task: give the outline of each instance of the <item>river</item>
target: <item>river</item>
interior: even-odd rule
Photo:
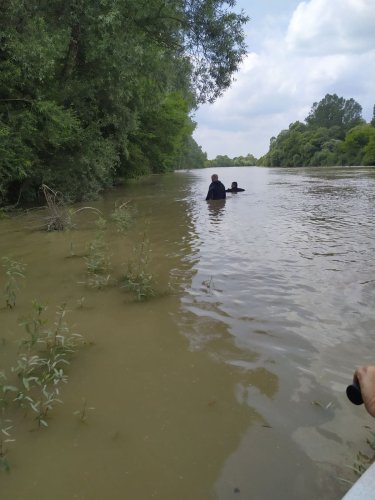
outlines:
[[[10,375],[26,332],[18,324],[30,314],[33,299],[47,306],[46,319],[52,323],[57,307],[67,303],[67,321],[86,338],[87,345],[76,353],[67,369],[68,383],[61,388],[61,400],[48,415],[48,428],[38,429],[32,415],[13,407],[6,408],[15,441],[7,444],[10,471],[0,473],[1,498],[20,500],[68,499],[255,500],[330,500],[341,498],[356,478],[352,470],[358,451],[369,452],[366,442],[372,422],[363,407],[351,406],[344,393],[356,366],[375,361],[375,278],[374,249],[375,169],[365,168],[270,169],[254,167],[216,169],[226,187],[235,180],[246,192],[228,195],[226,201],[204,202],[213,169],[180,172],[151,176],[107,192],[100,201],[84,204],[97,208],[108,221],[116,203],[129,201],[135,210],[135,223],[122,235],[110,221],[103,232],[110,260],[111,286],[98,290],[85,286],[87,247],[97,234],[94,211],[83,210],[76,216],[76,227],[64,232],[45,232],[33,229],[38,212],[0,220],[0,255],[11,257],[27,265],[12,311],[1,305],[0,362]],[[136,242],[149,241],[150,268],[156,279],[157,296],[140,303],[118,286]],[[76,418],[84,407],[85,419]],[[0,286],[4,288],[5,278],[2,272]]]

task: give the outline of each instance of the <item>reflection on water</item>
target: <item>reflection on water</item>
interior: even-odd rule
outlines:
[[[224,216],[225,212],[225,206],[226,200],[224,199],[222,200],[211,200],[207,202],[210,223],[214,226],[215,226],[220,223]]]
[[[349,405],[343,392],[355,366],[374,360],[374,232],[375,176],[371,169],[266,169],[251,167],[221,169],[220,178],[227,187],[234,178],[247,190],[240,194],[228,194],[228,199],[206,203],[205,196],[211,173],[210,169],[151,177],[109,193],[96,205],[108,219],[116,201],[131,199],[137,210],[137,222],[124,237],[109,223],[105,238],[110,247],[113,279],[120,279],[133,246],[147,235],[152,253],[152,271],[157,277],[161,295],[147,303],[136,304],[116,286],[100,291],[84,288],[85,256],[89,242],[95,237],[95,226],[83,217],[76,230],[61,234],[26,231],[27,216],[0,221],[0,252],[27,263],[26,282],[14,311],[0,309],[1,331],[0,367],[10,368],[23,334],[17,323],[29,313],[32,299],[47,303],[50,317],[57,306],[67,301],[72,324],[91,341],[91,347],[78,354],[69,368],[70,379],[61,396],[65,403],[54,410],[47,431],[32,432],[32,421],[20,414],[13,415],[16,441],[10,451],[11,473],[0,477],[3,498],[56,499],[87,498],[187,500],[270,499],[307,500],[340,498],[349,485],[339,479],[355,480],[349,468],[366,438],[364,410]],[[72,414],[82,407],[83,398],[94,408],[84,426]]]

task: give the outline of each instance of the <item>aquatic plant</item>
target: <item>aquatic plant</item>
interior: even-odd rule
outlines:
[[[213,276],[211,274],[210,279],[209,279],[202,281],[202,285],[205,287],[204,291],[210,294],[213,294],[213,292],[215,289],[215,285],[213,280]]]
[[[48,411],[52,410],[56,402],[61,403],[63,402],[57,397],[59,393],[58,389],[54,386],[51,390],[47,390],[47,386],[45,384],[41,391],[41,396],[39,400],[30,404],[30,406],[36,414],[35,420],[37,421],[39,427],[43,426],[48,428],[48,425],[46,420]]]
[[[366,443],[370,449],[365,452],[358,451],[353,465],[346,465],[346,468],[350,469],[357,476],[357,480],[375,461],[375,433],[368,426],[364,426],[369,429],[370,437],[366,438]],[[336,479],[351,486],[355,483],[354,482],[345,478],[337,476]]]
[[[111,219],[115,222],[118,232],[125,232],[131,225],[134,221],[135,212],[134,208],[129,205],[129,201],[123,203],[119,206],[115,208],[111,215]]]
[[[13,428],[11,419],[7,419],[1,420],[0,418],[0,468],[3,470],[8,472],[10,470],[10,466],[8,461],[7,454],[8,452],[7,443],[16,441],[11,437],[10,430]]]
[[[44,353],[48,361],[48,369],[53,370],[58,365],[67,361],[71,354],[83,343],[83,339],[81,335],[72,331],[65,319],[67,311],[65,303],[57,308],[55,321],[52,327],[48,328],[46,327],[42,328],[38,327],[46,325],[46,321],[41,317],[41,313],[47,308],[35,302],[37,310],[37,315],[22,323],[31,338],[31,343],[29,339],[25,339],[22,344],[29,346],[28,355],[30,352],[30,348],[37,344],[38,353]],[[37,325],[36,330],[33,325]]]
[[[25,410],[30,409],[36,413],[36,419],[39,426],[47,426],[46,418],[47,414],[57,402],[62,402],[59,398],[59,384],[67,382],[68,378],[64,371],[65,367],[70,364],[70,358],[83,343],[82,335],[76,333],[71,330],[65,319],[66,311],[65,303],[57,309],[55,322],[52,327],[47,327],[46,321],[41,317],[42,313],[47,308],[34,301],[34,316],[21,322],[29,336],[20,343],[24,350],[20,353],[11,371],[17,375],[19,382],[18,387],[12,386],[12,391],[17,393],[14,401]]]
[[[52,410],[56,403],[63,403],[58,397],[60,392],[59,391],[58,384],[63,381],[67,383],[67,376],[60,370],[56,370],[54,376],[51,376],[50,373],[40,370],[42,366],[47,364],[47,360],[34,356],[34,363],[29,365],[29,369],[32,365],[33,368],[40,371],[30,376],[26,377],[19,374],[22,380],[22,385],[19,389],[16,396],[13,401],[25,410],[25,414],[27,414],[27,410],[31,409],[36,415],[35,419],[38,423],[38,427],[42,426],[47,427],[48,425],[46,421],[48,411]],[[16,370],[22,368],[18,363]]]
[[[17,295],[20,289],[19,281],[25,278],[24,272],[26,267],[22,262],[13,259],[9,257],[2,257],[3,267],[5,268],[6,280],[4,290],[6,305],[9,309],[13,309],[16,304]]]
[[[82,309],[84,308],[84,304],[85,300],[86,300],[84,296],[80,297],[76,302],[77,302],[77,307],[78,309]]]
[[[108,247],[104,240],[104,234],[103,230],[99,230],[96,234],[94,240],[89,244],[88,253],[84,259],[86,263],[88,276],[86,283],[90,288],[102,288],[108,285],[110,281],[110,260],[108,254]],[[104,219],[100,218],[98,222],[102,228],[105,221]]]
[[[65,371],[77,349],[85,344],[83,337],[71,329],[65,320],[67,311],[65,303],[57,309],[55,322],[50,327],[43,316],[46,307],[34,300],[32,316],[19,323],[27,332],[27,337],[20,342],[20,349],[11,371],[11,378],[4,371],[0,371],[0,469],[8,471],[10,467],[8,456],[7,444],[13,441],[10,431],[13,427],[12,420],[8,418],[10,412],[15,412],[20,407],[25,413],[25,417],[32,415],[39,429],[48,427],[48,418],[55,405],[62,403],[60,395],[60,385],[69,380]],[[86,421],[88,409],[85,404],[80,414],[82,421]]]
[[[107,220],[101,216],[99,216],[95,223],[96,226],[99,231],[103,231],[106,229],[107,225]]]
[[[45,311],[46,307],[35,300],[32,303],[32,307],[34,311],[34,315],[30,318],[28,318],[20,322],[20,326],[24,327],[30,338],[24,340],[23,343],[32,347],[37,343],[39,339],[42,334],[42,329],[46,322],[46,320],[42,318],[42,313]]]
[[[140,243],[133,248],[133,258],[129,260],[127,271],[123,277],[122,288],[135,294],[137,300],[141,301],[149,299],[155,296],[156,292],[154,284],[154,279],[152,274],[148,269],[150,257],[149,241],[144,237]]]
[[[15,392],[18,392],[18,387],[14,386],[8,384],[7,377],[4,371],[0,371],[0,407],[4,408],[6,406],[9,404],[9,395]]]
[[[366,437],[366,443],[368,447],[368,451],[365,452],[359,451],[356,456],[356,459],[352,468],[352,469],[357,476],[361,476],[369,467],[369,466],[375,462],[375,432],[370,429],[369,430],[370,437]]]
[[[88,412],[93,410],[96,408],[92,407],[88,407],[87,404],[87,400],[85,399],[83,399],[82,409],[74,411],[73,414],[79,417],[80,422],[85,423],[87,422],[88,418]]]
[[[69,247],[69,256],[71,257],[75,257],[77,255],[74,248],[74,244],[71,240]]]

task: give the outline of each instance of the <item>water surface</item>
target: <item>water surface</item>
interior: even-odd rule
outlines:
[[[83,286],[86,274],[83,256],[96,233],[92,214],[82,213],[75,229],[60,234],[30,231],[30,215],[0,221],[0,252],[27,263],[26,279],[13,311],[0,310],[2,327],[0,361],[9,370],[24,333],[17,323],[30,312],[32,299],[48,304],[47,314],[51,321],[58,305],[66,301],[70,310],[68,319],[92,344],[78,353],[69,368],[69,383],[63,387],[63,403],[53,409],[47,430],[37,430],[30,416],[15,412],[13,433],[16,441],[9,446],[10,474],[0,476],[5,498],[152,499],[172,500],[241,499],[340,499],[355,478],[350,469],[359,450],[366,450],[365,441],[372,421],[363,408],[351,406],[344,392],[355,366],[374,361],[374,237],[375,171],[366,168],[268,169],[245,167],[218,170],[219,177],[228,187],[234,179],[246,192],[228,195],[226,202],[204,202],[212,169],[153,176],[108,193],[95,205],[107,218],[117,202],[128,200],[137,208],[136,224],[122,237],[110,223],[105,234],[111,256],[113,282],[121,277],[135,242],[147,237],[150,242],[152,272],[157,276],[159,296],[145,303],[137,303],[116,285],[100,291]],[[82,407],[83,398],[94,408],[83,425],[72,413]]]

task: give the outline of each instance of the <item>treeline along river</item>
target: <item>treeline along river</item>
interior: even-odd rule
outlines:
[[[233,180],[247,191],[228,195],[226,201],[204,202],[213,169],[207,169],[152,176],[108,193],[94,205],[107,220],[116,203],[129,199],[135,211],[135,223],[122,235],[109,223],[104,236],[111,262],[111,285],[97,291],[85,284],[87,249],[97,231],[93,211],[80,211],[75,228],[60,233],[31,230],[31,214],[1,220],[0,256],[9,256],[27,265],[14,309],[0,309],[2,327],[0,361],[9,374],[25,331],[17,324],[30,314],[32,299],[47,305],[46,318],[52,322],[57,306],[67,303],[67,321],[88,341],[85,347],[75,354],[68,369],[69,383],[60,388],[63,403],[53,406],[46,429],[36,429],[33,420],[14,410],[7,457],[11,470],[0,477],[3,498],[56,499],[87,498],[187,500],[228,499],[338,499],[356,478],[352,470],[358,452],[369,453],[366,443],[373,422],[362,407],[351,406],[344,391],[356,366],[375,361],[374,325],[375,287],[374,244],[375,170],[368,168],[271,169],[247,167],[218,169],[218,175],[228,188]],[[156,277],[156,297],[139,303],[117,285],[135,243],[148,240],[151,273]]]

